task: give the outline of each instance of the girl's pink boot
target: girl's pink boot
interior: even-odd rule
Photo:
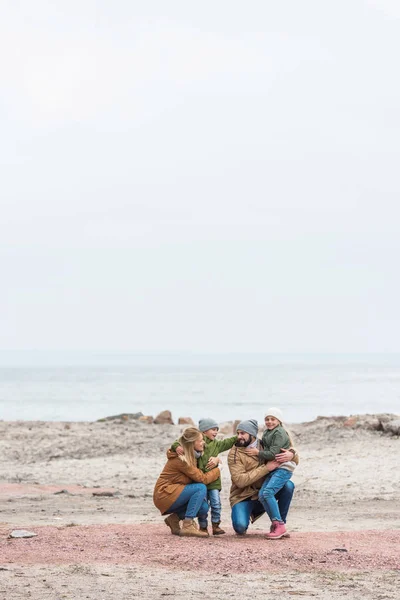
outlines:
[[[270,532],[266,534],[266,538],[269,539],[279,539],[285,536],[286,532],[286,528],[284,523],[279,521],[273,521]]]

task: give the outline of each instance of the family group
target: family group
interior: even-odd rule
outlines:
[[[165,517],[165,522],[174,535],[209,538],[208,515],[210,510],[212,535],[221,535],[225,533],[221,526],[221,473],[222,463],[219,454],[229,449],[228,464],[231,478],[230,499],[232,526],[237,535],[245,535],[250,524],[266,513],[270,520],[270,528],[265,537],[271,540],[277,540],[289,535],[286,529],[286,521],[295,486],[290,478],[299,461],[298,455],[291,441],[290,434],[285,427],[280,409],[274,407],[268,409],[265,416],[265,428],[262,439],[258,439],[258,422],[254,419],[241,421],[236,427],[236,435],[226,439],[217,439],[219,424],[211,418],[200,419],[198,428],[190,427],[184,430],[180,438],[173,443],[167,452],[167,462],[156,483],[153,498],[154,504]]]

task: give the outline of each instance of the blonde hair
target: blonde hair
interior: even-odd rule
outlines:
[[[198,439],[203,439],[203,435],[197,428],[193,427],[189,427],[184,430],[181,436],[178,440],[183,450],[183,455],[178,457],[184,462],[185,462],[191,466],[196,467],[197,463],[195,455],[194,444]]]

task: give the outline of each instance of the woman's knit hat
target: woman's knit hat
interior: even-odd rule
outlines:
[[[202,432],[209,431],[207,430],[215,428],[219,429],[219,427],[218,423],[214,420],[210,418],[199,419],[199,430]]]
[[[275,407],[269,407],[265,414],[265,417],[270,416],[274,417],[279,420],[282,425],[283,419],[283,414],[281,410],[279,408]]]

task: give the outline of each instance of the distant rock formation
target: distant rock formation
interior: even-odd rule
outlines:
[[[154,420],[155,425],[156,424],[169,424],[173,425],[174,423],[172,419],[172,415],[170,410],[165,410],[160,413],[158,414]]]

